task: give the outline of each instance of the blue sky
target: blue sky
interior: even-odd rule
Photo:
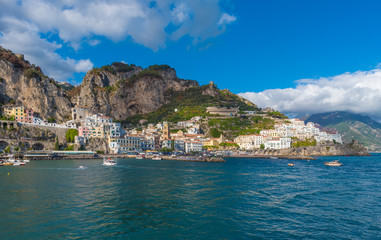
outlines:
[[[262,106],[271,106],[285,112],[320,112],[324,110],[349,110],[354,112],[371,114],[381,119],[377,104],[368,107],[369,102],[380,102],[381,80],[378,74],[381,61],[381,26],[381,1],[289,0],[252,0],[248,1],[210,0],[163,0],[159,1],[119,0],[78,1],[70,0],[47,1],[43,0],[0,0],[0,45],[25,54],[27,59],[41,66],[44,72],[58,80],[79,83],[87,70],[117,61],[122,61],[146,67],[152,64],[168,64],[176,69],[179,77],[196,80],[203,84],[213,81],[221,88],[226,88],[245,97]]]

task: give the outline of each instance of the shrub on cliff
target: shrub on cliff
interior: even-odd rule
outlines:
[[[67,142],[70,143],[74,143],[75,139],[75,136],[78,136],[78,130],[76,129],[69,129],[66,133],[65,135],[66,139]]]

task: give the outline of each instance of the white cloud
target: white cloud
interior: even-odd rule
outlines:
[[[156,51],[165,47],[167,41],[175,41],[187,35],[192,39],[194,44],[219,35],[225,31],[227,25],[236,20],[236,17],[223,12],[220,5],[221,0],[159,0],[155,1],[143,0],[107,0],[87,1],[65,0],[0,0],[0,44],[14,51],[24,53],[32,61],[40,65],[46,73],[51,73],[58,79],[63,79],[79,69],[85,69],[93,64],[88,60],[78,60],[68,59],[57,54],[57,50],[61,48],[61,44],[53,43],[47,38],[42,36],[50,35],[59,36],[59,42],[76,50],[82,47],[84,42],[88,46],[94,46],[100,44],[100,39],[106,38],[116,42],[128,39]],[[72,69],[68,74],[60,69]],[[24,41],[28,41],[28,45],[18,44]],[[22,36],[29,39],[14,39]],[[57,66],[62,62],[65,66]],[[76,65],[85,66],[80,68]],[[41,58],[44,53],[44,59]]]
[[[240,93],[239,95],[255,103],[261,107],[270,106],[277,110],[287,113],[316,113],[334,111],[348,111],[370,115],[377,119],[381,119],[381,110],[380,106],[381,100],[381,69],[377,68],[369,71],[359,71],[352,73],[345,73],[332,77],[315,79],[304,79],[296,81],[297,85],[295,88],[265,90],[265,91],[257,93],[253,92]]]
[[[76,60],[68,58],[64,59],[55,52],[62,47],[60,44],[49,42],[43,39],[41,39],[37,28],[31,24],[13,19],[4,19],[3,17],[2,22],[11,27],[7,28],[0,28],[3,36],[0,37],[0,45],[17,53],[23,53],[26,59],[35,64],[42,67],[45,74],[60,81],[64,81],[73,76],[73,73],[81,72],[85,72],[89,70],[93,67],[93,63],[89,59],[81,60]]]
[[[219,20],[218,25],[229,24],[235,21],[236,21],[236,17],[232,15],[230,15],[226,13],[224,13]]]

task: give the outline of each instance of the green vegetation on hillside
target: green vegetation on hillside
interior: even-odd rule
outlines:
[[[123,123],[131,123],[137,125],[141,119],[146,119],[148,123],[157,123],[163,121],[175,122],[188,120],[195,116],[210,116],[206,111],[206,107],[212,106],[221,107],[238,107],[242,110],[251,110],[255,111],[259,109],[254,105],[249,105],[244,102],[236,95],[224,90],[219,90],[215,89],[217,96],[213,96],[206,94],[203,95],[203,91],[210,87],[206,84],[205,86],[188,88],[185,91],[177,92],[170,89],[165,93],[166,100],[167,98],[169,103],[164,105],[156,111],[145,115],[138,115],[132,116],[120,122]]]
[[[29,78],[34,78],[41,79],[46,77],[40,70],[32,68],[27,68],[29,69],[24,70],[24,74],[27,78],[31,79]]]
[[[69,129],[66,133],[65,135],[66,139],[67,142],[70,143],[74,143],[75,137],[76,136],[78,136],[78,130],[76,129]]]
[[[233,138],[239,135],[259,134],[260,131],[264,129],[273,129],[275,121],[273,119],[260,117],[259,115],[254,117],[241,117],[223,118],[213,119],[209,120],[208,125],[212,129],[219,129],[219,131],[223,131],[225,135],[228,135],[228,138]]]
[[[134,70],[136,66],[137,65],[131,64],[127,64],[119,62],[113,62],[112,64],[103,66],[99,68],[93,68],[90,73],[91,73],[95,75],[99,75],[102,71],[106,71],[111,73],[115,75],[116,74],[119,72],[129,72]]]
[[[144,70],[140,72],[137,74],[133,74],[130,79],[133,83],[134,82],[141,78],[145,77],[158,78],[162,79],[162,76],[158,71],[150,69],[144,69]]]
[[[316,146],[317,142],[314,138],[310,139],[296,141],[292,143],[292,147],[296,147],[294,148],[300,147],[315,146]]]

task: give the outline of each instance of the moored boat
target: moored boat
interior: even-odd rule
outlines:
[[[151,159],[153,160],[162,160],[162,158],[158,156],[156,156]]]
[[[12,162],[4,162],[3,165],[6,166],[10,166],[15,164]]]
[[[12,165],[15,166],[22,166],[20,161],[19,160],[15,160],[14,164]],[[25,165],[25,164],[24,163],[24,165]]]
[[[136,159],[144,159],[145,158],[144,155],[138,155],[137,154]]]
[[[288,166],[295,166],[295,164],[293,163],[288,163]]]
[[[325,162],[324,164],[328,166],[340,166],[343,164],[338,161],[340,160],[336,160],[329,162]]]

